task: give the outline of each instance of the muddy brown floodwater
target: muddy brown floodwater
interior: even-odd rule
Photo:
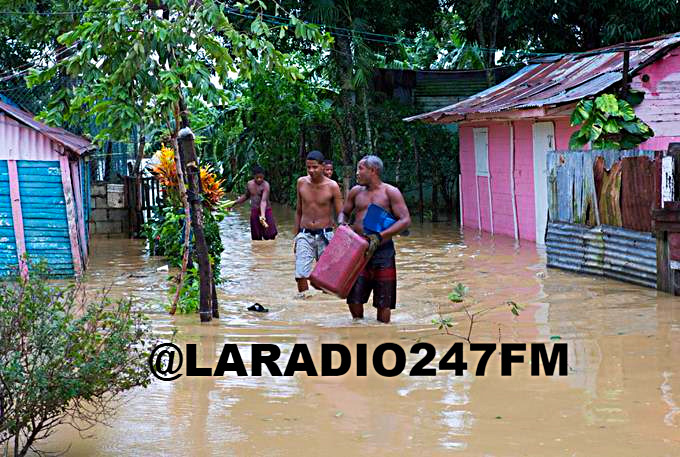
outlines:
[[[514,366],[512,376],[502,377],[498,355],[491,356],[485,376],[474,375],[477,357],[466,352],[468,370],[462,377],[443,370],[433,377],[380,377],[369,368],[368,376],[313,377],[298,373],[293,377],[183,377],[174,382],[155,382],[148,388],[133,391],[107,426],[96,427],[85,440],[66,427],[43,446],[44,450],[62,450],[70,445],[69,456],[225,456],[351,455],[608,456],[680,456],[680,298],[621,282],[545,269],[544,255],[532,243],[517,244],[510,238],[460,230],[447,224],[413,225],[410,236],[397,239],[398,306],[391,325],[378,325],[373,308],[368,306],[365,321],[353,322],[343,301],[318,293],[303,301],[294,297],[291,211],[279,207],[274,209],[281,232],[276,241],[251,243],[246,210],[229,215],[221,226],[225,249],[222,259],[223,284],[219,288],[221,319],[201,326],[196,315],[171,317],[163,311],[167,273],[157,272],[164,259],[148,257],[140,241],[95,239],[86,283],[93,289],[111,287],[110,295],[134,297],[148,312],[158,333],[168,335],[176,328],[178,343],[197,343],[199,364],[214,366],[224,343],[237,343],[250,374],[249,344],[273,343],[281,347],[283,367],[294,343],[306,343],[317,362],[321,343],[342,343],[355,352],[356,343],[367,343],[369,354],[381,342],[396,342],[408,350],[418,340],[436,345],[439,358],[458,338],[438,333],[432,323],[439,304],[447,305],[447,295],[457,282],[465,283],[482,307],[513,300],[526,306],[517,318],[502,307],[474,324],[471,340],[475,342],[562,342],[568,344],[568,376],[530,376],[530,362]],[[466,333],[469,321],[462,311],[451,314],[455,332]],[[257,301],[271,310],[266,314],[248,312],[246,307]],[[409,354],[407,370],[414,365],[417,356]]]

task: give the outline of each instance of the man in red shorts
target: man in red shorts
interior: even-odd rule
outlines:
[[[251,240],[271,240],[275,239],[277,232],[276,224],[272,213],[272,209],[269,201],[270,185],[264,178],[264,171],[259,165],[253,166],[253,179],[248,181],[245,194],[241,195],[236,201],[235,205],[240,205],[250,198],[251,210],[250,220],[251,236]]]
[[[349,222],[351,214],[355,211],[355,222],[351,229],[369,239],[369,248],[366,254],[371,258],[354,285],[347,298],[347,303],[353,318],[363,318],[364,304],[368,301],[371,291],[373,294],[373,305],[377,310],[377,319],[384,323],[389,323],[392,309],[396,308],[396,291],[397,287],[394,243],[392,237],[408,228],[411,222],[410,215],[401,192],[394,186],[384,183],[381,179],[383,164],[381,159],[372,154],[361,158],[357,168],[357,185],[351,189],[339,218],[340,224]],[[363,226],[363,221],[370,204],[376,205],[389,212],[396,221],[392,225],[378,233],[366,233]]]

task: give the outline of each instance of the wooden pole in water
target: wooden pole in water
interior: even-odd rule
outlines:
[[[178,133],[178,141],[180,153],[180,158],[187,173],[187,180],[188,184],[187,195],[191,210],[191,224],[194,234],[199,269],[200,301],[199,313],[201,322],[208,322],[213,318],[212,303],[212,274],[207,243],[204,232],[202,200],[200,194],[200,170],[195,150],[194,135],[190,128],[185,127]]]
[[[179,146],[177,139],[180,115],[179,114],[180,109],[177,107],[175,118],[176,123],[172,134],[172,138],[177,176],[178,188],[185,214],[184,233],[184,241],[182,251],[182,261],[181,268],[176,280],[177,285],[175,295],[169,313],[174,316],[179,301],[184,279],[188,266],[190,251],[190,243],[191,227],[190,223],[191,217],[191,213],[190,206],[188,201],[184,177],[185,175],[180,157]],[[169,122],[167,128],[171,129]]]

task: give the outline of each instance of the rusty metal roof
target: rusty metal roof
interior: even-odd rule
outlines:
[[[587,96],[598,94],[620,81],[622,77],[624,47],[631,48],[629,60],[630,75],[634,75],[643,68],[657,60],[674,48],[680,45],[680,33],[668,35],[608,47],[583,53],[566,54],[553,56],[532,63],[501,83],[455,104],[430,112],[406,118],[405,121],[422,120],[428,122],[448,123],[468,119],[471,114],[476,119],[495,116],[504,111],[553,107],[575,101]]]
[[[84,138],[61,128],[51,127],[43,123],[36,120],[31,113],[20,109],[0,101],[0,110],[9,116],[46,136],[52,140],[60,144],[65,148],[72,151],[78,155],[82,155],[95,147],[91,142]]]

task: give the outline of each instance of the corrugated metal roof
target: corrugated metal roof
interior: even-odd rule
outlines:
[[[34,119],[32,114],[0,101],[0,111],[4,112],[9,116],[35,130],[79,155],[81,155],[95,147],[91,142],[84,138],[67,131],[61,128],[51,127]]]
[[[492,114],[505,111],[547,107],[573,102],[587,96],[598,94],[622,79],[623,54],[622,45],[615,45],[587,53],[567,54],[532,63],[501,83],[455,104],[430,112],[406,118],[405,121],[422,120],[429,122],[453,122],[465,119],[469,114]],[[625,44],[625,46],[639,48],[630,52],[629,66],[631,75],[635,75],[641,69],[657,60],[670,50],[680,45],[680,32],[670,35],[647,39]]]

